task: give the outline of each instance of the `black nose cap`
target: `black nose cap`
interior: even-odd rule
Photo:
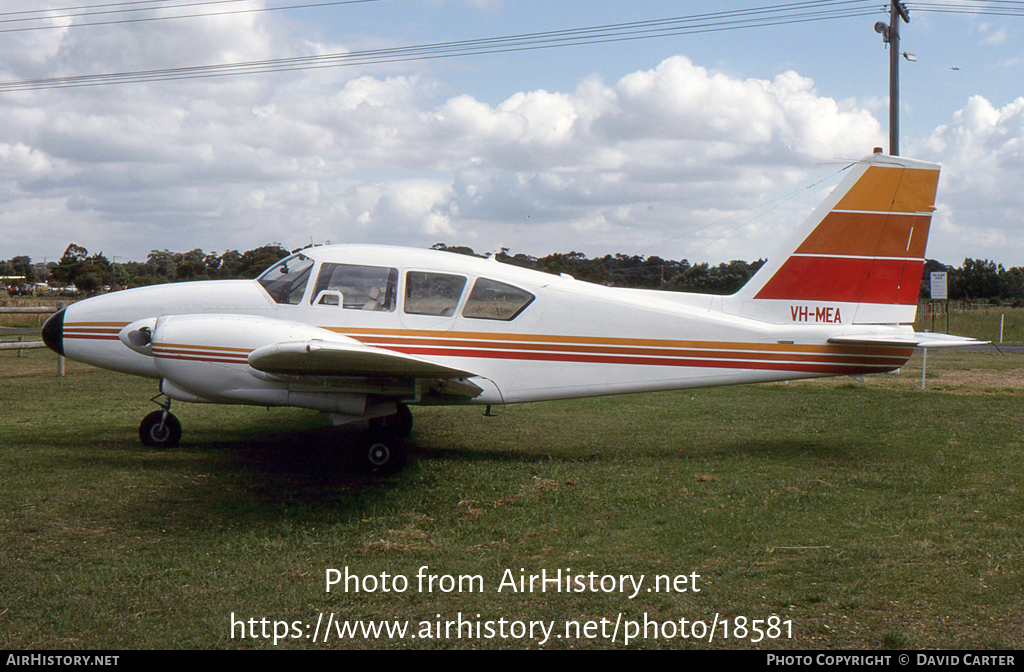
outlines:
[[[42,339],[49,348],[61,356],[65,356],[63,339],[64,333],[64,319],[66,308],[60,310],[48,318],[42,327],[41,334]]]

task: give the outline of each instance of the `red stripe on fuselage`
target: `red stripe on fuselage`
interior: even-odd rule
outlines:
[[[909,359],[910,349],[815,346],[782,346],[736,343],[684,342],[654,339],[633,339],[515,334],[452,333],[443,336],[439,333],[413,330],[353,330],[348,335],[368,345],[411,355],[554,362],[786,371],[823,374],[871,373],[895,370]],[[154,358],[224,364],[247,365],[246,349],[180,344],[154,346]],[[118,340],[116,327],[72,327],[64,337],[87,340]],[[332,328],[336,332],[346,333],[344,328]],[[793,257],[797,259],[816,259],[812,257]],[[878,261],[869,259],[863,261],[869,264]]]
[[[840,374],[881,372],[893,370],[905,363],[907,359],[887,364],[839,364],[735,360],[710,360],[706,359],[627,356],[537,352],[516,352],[449,348],[413,347],[393,347],[389,348],[410,355],[522,360],[582,363],[624,364],[634,365],[762,370],[772,370],[817,373],[831,373]]]
[[[596,355],[611,356],[620,355],[671,358],[758,360],[767,360],[841,363],[886,365],[895,362],[899,365],[906,361],[906,352],[853,352],[840,348],[829,351],[815,353],[795,350],[783,351],[718,349],[709,347],[700,349],[690,348],[640,346],[636,347],[560,343],[509,342],[451,338],[438,339],[353,336],[365,344],[404,352],[403,347],[423,347],[438,348],[437,353],[453,349],[462,352],[528,352],[533,351],[579,355]]]

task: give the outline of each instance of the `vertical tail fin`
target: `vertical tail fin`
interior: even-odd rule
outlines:
[[[847,176],[778,253],[772,257],[733,298],[732,311],[776,324],[886,324],[914,322],[925,257],[925,252],[939,175],[939,166],[878,153],[855,164]]]

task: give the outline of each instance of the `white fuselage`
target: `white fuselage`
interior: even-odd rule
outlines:
[[[270,391],[309,386],[307,382],[258,374],[245,360],[253,350],[279,341],[290,328],[303,338],[348,338],[384,351],[398,352],[473,374],[466,379],[483,390],[475,396],[451,397],[453,403],[493,404],[887,371],[903,365],[912,349],[827,344],[836,333],[857,333],[857,325],[836,326],[810,323],[774,324],[740,316],[727,297],[606,287],[452,253],[379,246],[328,246],[303,251],[313,264],[301,296],[278,303],[257,280],[179,283],[116,292],[72,304],[63,317],[63,348],[68,357],[112,370],[166,380],[202,401],[326,407],[289,401],[287,396],[256,396],[249,400],[217,392],[245,384]],[[341,292],[317,292],[315,281],[325,264],[380,267],[397,270],[391,309],[353,309]],[[218,333],[217,320],[206,320],[192,343],[182,327],[171,348],[144,352],[131,349],[118,334],[138,320],[186,315],[250,316],[269,321],[224,321],[223,335]],[[511,319],[470,318],[466,309],[474,283],[481,278],[512,286],[535,297]],[[466,279],[453,309],[439,315],[410,311],[411,274],[435,274]],[[322,295],[334,293],[340,298],[327,302]]]

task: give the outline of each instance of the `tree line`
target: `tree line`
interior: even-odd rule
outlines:
[[[645,256],[615,254],[589,259],[579,252],[557,253],[538,258],[521,254],[511,255],[503,248],[496,257],[501,261],[552,273],[567,273],[581,280],[615,286],[717,294],[731,294],[739,290],[764,263],[764,258],[754,262],[736,260],[712,266],[705,262],[692,265],[687,259],[677,261]],[[1024,307],[1024,267],[1006,268],[992,261],[966,258],[960,268],[927,259],[921,281],[920,299],[931,299],[930,272],[947,272],[948,293],[950,300],[981,301]],[[469,248],[438,243],[432,248],[482,257]]]
[[[522,254],[511,255],[506,247],[495,255],[502,262],[554,274],[566,273],[580,280],[611,286],[718,294],[731,294],[741,288],[764,263],[763,259],[750,263],[738,260],[713,266],[705,262],[692,264],[687,260],[673,260],[652,256],[615,254],[591,258],[580,252],[554,253],[540,258]],[[433,249],[481,257],[487,256],[473,252],[472,248],[437,243]]]
[[[86,248],[72,243],[58,262],[49,264],[42,273],[27,255],[0,262],[0,276],[25,276],[27,284],[47,279],[51,286],[73,285],[85,294],[117,289],[180,281],[253,278],[275,262],[293,252],[275,242],[246,252],[231,250],[219,254],[198,249],[187,252],[152,250],[145,261],[112,262],[102,253],[90,254]],[[716,265],[650,256],[617,254],[591,258],[580,252],[555,253],[540,257],[511,252],[504,247],[497,255],[498,261],[554,274],[565,273],[581,280],[612,286],[716,294],[730,294],[738,291],[763,264],[763,259],[752,262],[736,260]],[[967,258],[959,268],[927,260],[921,286],[921,298],[930,299],[930,272],[943,271],[948,273],[949,298],[954,300],[983,301],[1024,307],[1024,267],[1006,268],[992,261]],[[468,247],[437,243],[433,249],[479,257],[484,257]]]
[[[235,279],[253,278],[275,262],[291,253],[287,248],[275,243],[244,252],[233,250],[218,254],[197,249],[185,253],[165,250],[152,250],[145,261],[112,262],[103,253],[89,254],[87,248],[71,243],[58,263],[49,264],[45,272],[49,286],[73,286],[85,294],[94,294],[102,291],[192,280]],[[40,274],[37,270],[26,282],[40,281]]]

